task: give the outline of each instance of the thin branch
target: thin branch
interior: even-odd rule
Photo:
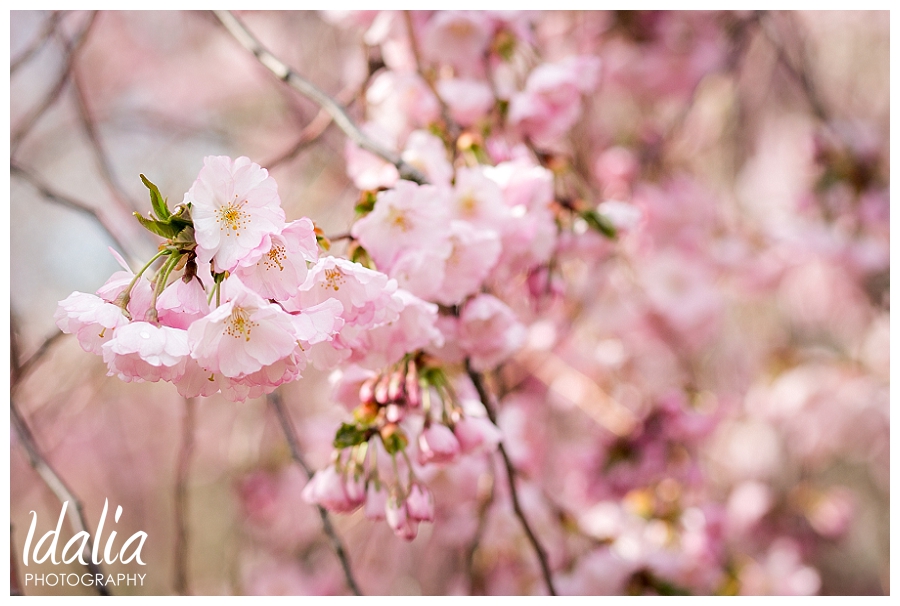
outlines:
[[[76,535],[83,531],[87,537],[83,544],[84,548],[82,553],[87,563],[87,567],[92,575],[105,575],[99,565],[94,563],[92,558],[93,546],[93,541],[87,527],[84,515],[84,508],[81,502],[61,478],[47,462],[40,452],[32,434],[16,405],[15,401],[10,400],[10,408],[12,424],[20,443],[26,451],[31,467],[35,470],[61,503],[68,502],[71,506],[68,510],[68,516],[72,527]],[[95,584],[98,594],[106,596],[110,595],[109,591],[105,584]]]
[[[313,478],[314,473],[302,456],[292,423],[278,391],[271,393],[267,398],[277,417],[288,444],[292,458],[304,471],[309,479]],[[341,564],[347,584],[353,594],[358,596],[362,594],[355,580],[346,550],[340,538],[333,527],[329,514],[323,507],[316,505],[317,509],[321,518],[324,532],[329,538],[331,545]]]
[[[73,42],[67,46],[67,52],[64,67],[53,86],[40,104],[27,116],[21,122],[19,128],[11,135],[10,154],[12,156],[21,142],[47,110],[56,102],[69,79],[74,61],[80,49],[88,38],[88,33],[96,19],[97,11],[93,11],[86,24],[76,36]]]
[[[304,149],[308,147],[324,134],[328,127],[333,123],[333,119],[326,109],[321,108],[314,118],[302,129],[296,142],[289,149],[273,159],[261,164],[269,170],[280,164],[293,159]],[[336,101],[344,105],[352,103],[356,87],[347,87],[337,95]]]
[[[809,75],[809,71],[805,55],[801,50],[799,54],[801,66],[796,66],[789,58],[784,44],[771,22],[770,14],[765,14],[758,19],[763,33],[776,52],[778,60],[787,70],[792,77],[800,86],[813,112],[819,120],[825,124],[830,126],[830,116],[824,104]]]
[[[14,366],[14,370],[11,388],[14,390],[50,349],[53,345],[65,335],[62,331],[58,330],[43,340],[36,351],[25,361],[18,366]]]
[[[403,12],[406,30],[418,74],[426,84],[436,99],[439,105],[441,116],[446,126],[447,132],[451,139],[454,143],[458,138],[460,133],[460,128],[452,118],[447,105],[437,89],[432,79],[425,73],[410,11],[405,9]]]
[[[383,147],[360,130],[341,105],[311,82],[297,73],[263,47],[248,29],[229,11],[215,10],[214,13],[229,33],[243,46],[255,56],[258,61],[280,79],[327,111],[337,126],[358,146],[380,157],[396,167],[401,178],[414,181],[421,184],[426,183],[427,179],[418,170],[401,159],[400,155]]]
[[[43,48],[45,44],[49,41],[56,29],[64,11],[53,11],[46,21],[42,30],[29,47],[24,50],[16,59],[12,60],[10,67],[10,77],[21,67]]]
[[[47,200],[82,213],[96,220],[120,250],[129,252],[129,247],[124,244],[116,234],[113,226],[109,225],[106,218],[96,210],[87,204],[60,193],[52,189],[38,177],[23,167],[11,161],[10,166],[11,174],[20,177],[31,185]]]
[[[522,527],[537,556],[547,589],[550,595],[557,595],[553,582],[551,573],[545,550],[534,533],[520,505],[515,480],[516,473],[508,454],[502,441],[498,446],[507,474],[508,482],[512,504],[516,516],[519,520]],[[496,414],[482,376],[472,368],[468,357],[465,362],[466,366],[466,371],[477,391],[491,422],[497,424]]]
[[[110,192],[122,208],[130,213],[137,208],[116,177],[111,164],[100,140],[96,125],[90,112],[78,72],[77,66],[73,66],[71,76],[76,106],[80,121],[87,137],[101,176]]]
[[[19,596],[24,595],[20,582],[16,563],[17,559],[13,538],[13,526],[10,524],[10,596]]]
[[[478,514],[478,523],[472,540],[466,552],[465,560],[465,564],[469,579],[470,595],[475,595],[476,588],[476,579],[474,565],[474,557],[486,529],[489,510],[494,500],[495,494],[495,474],[493,465],[487,466],[491,472],[489,492],[479,505]]]
[[[176,472],[175,497],[175,525],[176,537],[174,555],[175,578],[174,583],[175,590],[178,595],[190,595],[188,577],[188,555],[189,535],[187,519],[188,502],[187,495],[187,482],[194,445],[196,402],[193,398],[185,398],[181,444],[178,456],[178,464]]]

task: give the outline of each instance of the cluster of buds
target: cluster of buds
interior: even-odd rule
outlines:
[[[357,405],[353,412],[353,423],[343,423],[335,437],[333,463],[316,473],[304,491],[304,499],[335,512],[349,513],[364,505],[365,516],[370,519],[385,519],[396,535],[408,540],[415,538],[419,522],[434,520],[433,496],[416,474],[423,466],[453,463],[460,455],[494,450],[501,439],[500,430],[486,418],[470,414],[481,406],[476,402],[460,402],[453,387],[440,367],[430,365],[425,355],[410,356],[379,373],[371,372],[360,384]]]

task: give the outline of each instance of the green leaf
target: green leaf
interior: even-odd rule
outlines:
[[[141,173],[140,177],[145,186],[150,190],[151,202],[153,210],[158,218],[162,221],[167,221],[171,215],[166,202],[163,198],[157,186],[151,182]]]
[[[397,430],[386,438],[382,438],[385,449],[387,453],[393,455],[405,449],[408,444],[408,440],[402,431]]]
[[[336,433],[333,443],[334,448],[342,449],[358,445],[367,441],[367,433],[366,429],[352,424],[343,423]]]
[[[151,218],[144,218],[139,212],[133,212],[134,216],[136,217],[143,227],[155,234],[167,239],[174,239],[183,228],[184,226],[156,220],[151,216]]]
[[[587,210],[579,213],[582,218],[587,222],[590,227],[610,239],[615,239],[617,235],[617,230],[610,220],[605,216],[593,210]]]

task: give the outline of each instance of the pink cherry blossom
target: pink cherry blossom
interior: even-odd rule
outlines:
[[[120,307],[110,304],[98,296],[76,291],[60,302],[54,316],[57,325],[63,333],[75,334],[83,350],[100,355],[102,352],[102,346],[112,338],[115,330],[119,327],[126,325],[128,321]]]
[[[278,233],[265,237],[260,248],[265,249],[257,262],[253,265],[238,267],[235,273],[246,286],[268,299],[285,300],[291,297],[305,280],[308,272],[307,263],[314,263],[318,258],[318,249],[312,221],[306,217],[288,224]]]
[[[407,139],[406,145],[402,155],[403,160],[423,173],[431,184],[443,186],[449,186],[453,175],[453,169],[448,159],[447,151],[442,140],[436,136],[424,130],[414,130]]]
[[[473,368],[480,371],[492,369],[513,354],[524,344],[526,337],[526,330],[509,307],[497,298],[487,294],[480,294],[467,302],[460,313],[459,334],[459,344],[469,354]]]
[[[188,345],[187,331],[166,326],[158,326],[145,322],[132,322],[117,328],[112,339],[103,344],[102,355],[109,368],[109,376],[116,375],[125,382],[140,381],[177,381],[183,373],[184,366],[190,352]]]
[[[510,124],[518,126],[524,133],[543,143],[552,142],[556,140],[575,124],[581,113],[581,95],[592,91],[598,85],[600,72],[600,59],[592,56],[575,56],[554,64],[544,63],[531,72],[526,83],[525,90],[511,98],[508,118]]]
[[[408,516],[411,520],[430,522],[434,522],[434,498],[432,493],[424,486],[418,483],[414,483],[411,487],[406,502]]]
[[[284,225],[285,217],[277,191],[277,186],[266,170],[242,156],[234,160],[226,156],[209,156],[204,159],[204,166],[190,190],[185,194],[184,203],[190,203],[197,244],[197,255],[200,262],[212,262],[217,272],[232,271],[240,264],[252,265],[265,251],[257,251],[264,238],[280,231]]]
[[[479,229],[466,222],[460,221],[451,221],[449,241],[452,247],[451,251],[443,265],[443,279],[440,287],[434,296],[434,300],[445,305],[454,305],[463,301],[465,297],[478,291],[486,278],[497,262],[501,252],[501,241],[497,233],[491,230]]]
[[[191,323],[204,317],[210,310],[207,298],[207,293],[200,281],[196,276],[186,282],[182,279],[177,279],[164,290],[158,297],[156,306],[159,320],[162,324],[175,328],[187,329]],[[207,276],[206,283],[212,287],[212,279]]]
[[[372,212],[356,222],[351,229],[351,233],[369,253],[379,268],[390,268],[401,251],[411,248],[425,248],[440,240],[447,231],[447,192],[433,185],[420,185],[407,181],[399,181],[394,189],[379,194]]]
[[[345,340],[354,349],[350,361],[368,368],[379,368],[396,363],[406,354],[430,346],[439,346],[443,341],[443,336],[435,326],[438,316],[438,309],[435,304],[424,301],[404,290],[398,289],[392,296],[393,303],[400,309],[397,319],[379,325],[366,331],[360,332],[355,340]]]
[[[444,11],[436,14],[427,22],[421,34],[423,56],[435,62],[453,65],[459,71],[470,74],[480,74],[484,54],[492,33],[492,24],[487,15],[480,11]]]
[[[453,78],[441,80],[437,83],[438,92],[447,105],[452,118],[463,127],[471,126],[487,116],[495,103],[495,99],[489,85],[479,80]]]
[[[232,277],[225,282],[233,293],[229,300],[189,327],[188,334],[192,357],[198,361],[203,368],[233,378],[255,372],[288,356],[297,346],[297,338],[294,332],[291,316],[278,306],[267,302],[257,294],[240,284],[236,277]]]

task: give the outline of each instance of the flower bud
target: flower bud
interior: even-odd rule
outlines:
[[[390,375],[384,374],[378,381],[374,389],[374,395],[375,399],[378,403],[383,405],[388,403],[390,400],[388,396],[388,392],[390,379]]]
[[[378,377],[372,377],[365,380],[361,385],[359,391],[359,400],[363,403],[371,403],[375,402],[374,388]]]
[[[398,402],[402,397],[402,392],[403,376],[402,371],[397,371],[391,375],[388,387],[388,400],[391,402]]]
[[[403,419],[404,415],[404,407],[396,403],[390,403],[385,408],[385,418],[388,422],[393,423],[399,423]]]
[[[423,465],[427,463],[447,463],[453,461],[459,452],[460,445],[457,439],[449,428],[441,424],[433,424],[423,430],[418,439],[418,462]]]
[[[413,540],[417,536],[418,522],[410,518],[408,514],[407,503],[393,496],[387,500],[385,511],[385,518],[388,524],[397,536],[409,541]]]
[[[366,518],[373,520],[378,520],[385,519],[387,500],[387,492],[382,484],[370,480],[366,492],[364,514]]]
[[[433,522],[434,520],[434,502],[432,493],[425,487],[419,484],[413,484],[406,502],[408,516],[411,520]]]
[[[332,465],[316,472],[304,488],[300,496],[308,503],[320,505],[329,511],[344,513],[352,511],[358,507],[360,503],[352,501],[348,496],[344,479],[338,472],[335,467]]]

